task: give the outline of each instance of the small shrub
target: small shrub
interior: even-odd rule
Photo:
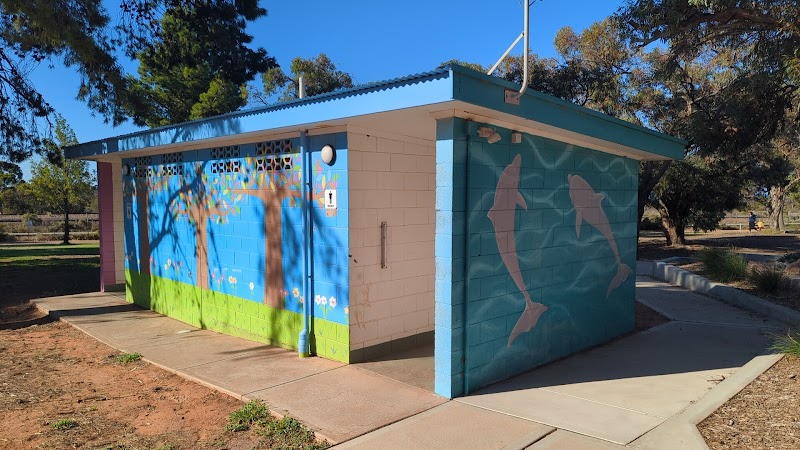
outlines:
[[[71,234],[70,237],[71,239],[78,240],[82,240],[86,241],[93,240],[99,240],[99,232],[87,232],[89,233]]]
[[[649,231],[661,230],[661,225],[659,216],[656,214],[645,213],[642,218],[640,225],[640,230],[651,230]]]
[[[794,252],[785,255],[777,260],[780,262],[790,264],[800,259],[800,252]]]
[[[796,333],[789,332],[784,336],[776,336],[771,349],[776,352],[790,354],[796,356],[800,356],[800,341]]]
[[[123,353],[114,357],[115,361],[121,364],[126,364],[137,361],[141,360],[142,356],[140,353]]]
[[[43,220],[37,215],[33,213],[27,213],[22,216],[22,223],[27,226],[39,226],[43,224]]]
[[[271,416],[265,403],[260,400],[251,400],[241,408],[231,413],[228,418],[228,422],[225,427],[225,431],[233,431],[235,432],[248,430],[251,425],[268,420]]]
[[[729,249],[725,249],[716,247],[709,247],[698,252],[698,257],[703,264],[710,277],[714,279],[725,283],[746,278],[748,271],[748,264],[745,257],[736,253]]]
[[[292,417],[286,416],[279,420],[269,421],[260,428],[257,433],[269,439],[269,444],[270,448],[302,449],[309,450],[323,449],[328,447],[327,442],[317,442],[314,433]]]
[[[6,230],[5,226],[2,224],[0,224],[0,242],[6,242],[10,241],[11,237]]]
[[[749,277],[759,290],[768,293],[774,293],[781,289],[784,283],[786,278],[782,269],[775,267],[755,267],[750,272]]]
[[[64,431],[78,426],[78,424],[75,420],[71,419],[61,419],[52,425],[53,428],[59,431]]]
[[[50,232],[64,232],[64,223],[62,222],[53,222],[55,223],[50,223],[47,227],[47,231]]]

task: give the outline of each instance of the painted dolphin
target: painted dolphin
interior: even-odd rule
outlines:
[[[525,308],[512,331],[507,344],[509,348],[518,335],[528,331],[535,326],[540,317],[548,308],[544,304],[532,302],[523,281],[516,248],[515,231],[516,206],[518,205],[527,210],[527,204],[518,189],[521,156],[517,155],[501,174],[498,182],[493,205],[489,211],[488,216],[494,226],[496,239],[501,258],[513,280],[525,298]]]
[[[592,187],[581,177],[577,175],[568,175],[569,187],[569,194],[576,213],[576,235],[580,237],[581,226],[584,221],[599,231],[607,240],[617,263],[617,271],[610,283],[607,292],[607,296],[624,282],[632,272],[630,267],[621,262],[615,239],[607,217],[601,205],[606,194],[600,193],[595,193]]]

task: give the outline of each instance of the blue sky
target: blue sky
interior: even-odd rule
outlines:
[[[261,46],[283,66],[288,68],[292,58],[299,56],[306,58],[325,52],[340,69],[350,73],[358,84],[387,79],[430,70],[447,60],[455,59],[492,65],[522,30],[522,7],[519,0],[407,0],[403,1],[349,0],[336,2],[319,0],[293,1],[260,2],[269,12],[267,16],[249,25],[248,30],[254,37],[254,46]],[[58,67],[51,69],[44,64],[32,73],[33,82],[57,111],[66,117],[81,143],[139,130],[130,123],[112,127],[74,98],[80,81],[73,69]],[[531,49],[542,56],[554,56],[553,40],[560,27],[570,26],[579,31],[615,12],[622,5],[622,0],[582,0],[578,1],[540,0],[531,5]],[[107,1],[112,18],[118,14],[111,1]],[[29,165],[24,164],[25,179],[29,178]],[[521,43],[511,54],[521,54]],[[126,68],[132,70],[136,65],[127,62]]]

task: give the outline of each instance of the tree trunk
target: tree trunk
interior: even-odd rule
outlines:
[[[280,189],[271,190],[267,189],[252,188],[248,189],[232,189],[231,193],[235,195],[247,195],[260,199],[264,206],[265,258],[264,303],[276,308],[283,308],[284,274],[282,264],[282,204],[285,199],[291,197],[298,198],[301,194],[300,190]]]
[[[64,221],[64,225],[63,244],[69,244],[70,242],[70,233],[69,214],[68,209],[66,212],[65,210]]]
[[[769,220],[770,227],[775,230],[784,231],[786,230],[783,216],[785,206],[786,192],[785,186],[774,186],[770,188],[768,208]]]
[[[659,203],[657,209],[661,218],[661,226],[667,242],[667,246],[686,245],[685,236],[685,227],[680,224],[675,222],[669,214],[669,211],[663,203]]]
[[[265,303],[275,308],[283,308],[284,277],[282,263],[282,196],[277,192],[272,195],[267,194],[263,198],[265,210],[265,263],[266,267],[265,282]]]
[[[64,225],[63,244],[69,244],[70,231],[69,216],[69,199],[68,194],[65,190],[64,201]]]
[[[191,216],[195,216],[195,242],[196,274],[197,286],[204,289],[209,289],[208,251],[208,237],[207,232],[208,216],[201,211],[197,211],[197,213]],[[205,208],[204,204],[191,206],[194,208]]]
[[[638,191],[637,214],[638,212],[637,243],[638,241],[642,221],[645,208],[649,201],[650,194],[671,165],[671,161],[647,161],[640,164]]]

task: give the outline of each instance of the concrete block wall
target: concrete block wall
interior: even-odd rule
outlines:
[[[122,197],[122,184],[121,161],[113,162],[97,162],[97,173],[99,189],[98,207],[100,219],[101,290],[112,289],[118,289],[125,282],[124,215]]]
[[[497,129],[503,139],[492,145],[477,136],[476,128],[483,125],[455,119],[440,121],[437,133],[437,254],[436,392],[453,398],[575,352],[599,344],[632,330],[634,321],[637,183],[638,165],[636,161],[525,134],[521,144],[510,144],[511,130]]]
[[[358,354],[359,350],[432,331],[434,324],[434,310],[435,148],[434,142],[405,137],[372,135],[367,132],[348,132],[349,149],[350,253],[350,304],[351,352]],[[381,267],[381,222],[387,222],[386,268]]]
[[[445,397],[452,398],[464,395],[465,384],[464,363],[464,313],[465,309],[464,280],[466,237],[465,217],[466,155],[467,144],[466,140],[467,128],[466,122],[460,119],[437,120],[436,167],[436,182],[435,279],[435,392]]]

